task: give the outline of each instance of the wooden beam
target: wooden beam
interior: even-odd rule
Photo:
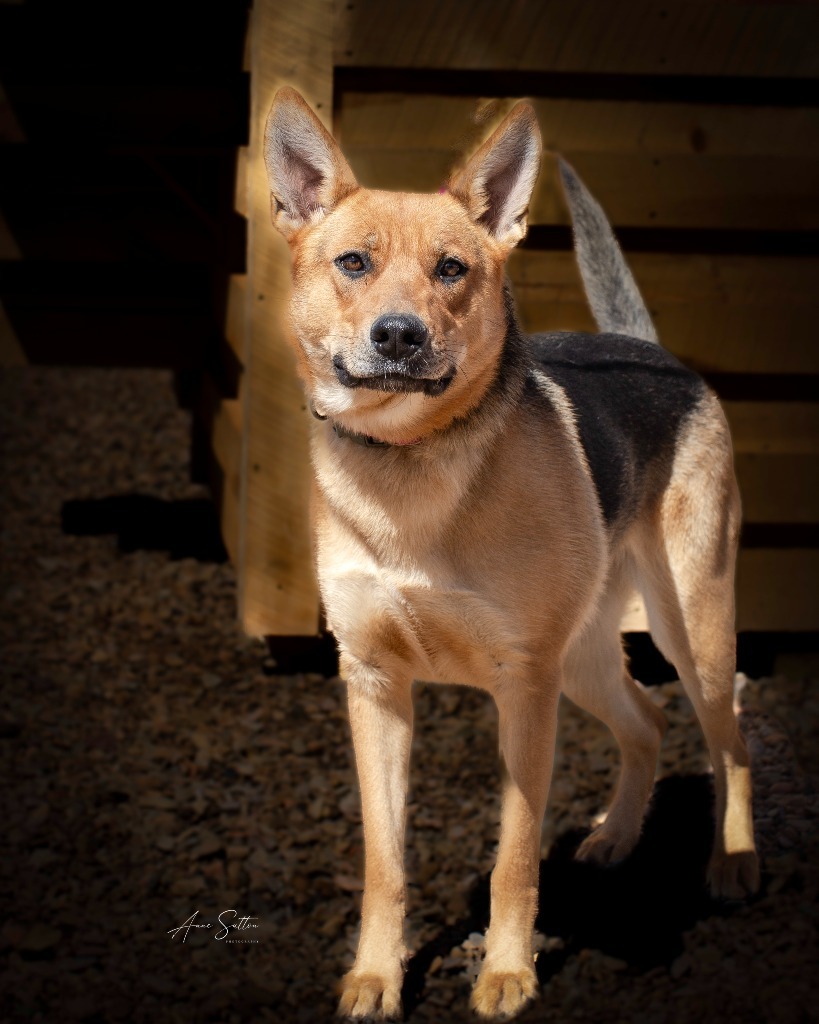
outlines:
[[[775,5],[751,2],[707,4],[670,0],[546,0],[535,3],[499,4],[494,0],[415,0],[410,4],[392,4],[377,0],[337,0],[338,22],[335,64],[362,66],[539,70],[667,75],[694,74],[700,75],[785,77],[816,76],[819,66],[815,41],[819,32],[819,10],[812,4]]]
[[[734,459],[743,507],[743,521],[750,523],[772,523],[805,524],[819,523],[819,459],[816,455],[794,454],[737,454]]]
[[[546,149],[561,153],[574,164],[614,224],[653,228],[791,230],[802,232],[819,226],[819,207],[815,184],[819,175],[819,109],[784,109],[551,99],[534,101]],[[412,191],[431,191],[446,181],[453,166],[480,143],[510,109],[515,100],[348,92],[337,99],[339,134],[354,172],[362,183],[374,187]],[[546,161],[533,197],[530,220],[533,225],[567,224],[567,213],[552,161]]]
[[[722,403],[730,426],[734,450],[738,454],[819,455],[819,402],[737,402]]]
[[[308,510],[311,482],[308,446],[309,418],[288,337],[287,308],[290,285],[289,257],[286,245],[270,224],[269,195],[263,165],[263,134],[265,121],[275,90],[286,84],[298,89],[329,127],[332,113],[332,52],[333,10],[331,0],[306,0],[298,5],[256,0],[252,13],[251,54],[252,77],[250,141],[248,151],[248,211],[247,338],[244,388],[244,440],[240,504],[239,595],[240,619],[246,631],[255,635],[310,635],[319,633],[319,597],[313,569]]]
[[[813,549],[774,550],[760,549],[741,551],[737,573],[737,630],[799,631],[819,629],[819,589],[816,584],[819,574],[819,550]]]
[[[527,98],[535,109],[547,151],[622,154],[646,153],[655,156],[778,156],[784,158],[819,158],[819,110],[802,106],[792,109],[667,103]],[[399,151],[414,147],[457,157],[460,151],[476,147],[518,101],[516,97],[416,95],[384,92],[343,92],[336,98],[340,135],[345,147]]]
[[[814,631],[819,629],[819,590],[816,586],[816,580],[819,576],[819,551],[815,549],[753,549],[740,552],[737,570],[737,631],[781,631],[785,632]],[[621,632],[639,632],[648,629],[646,612],[641,598],[635,595],[630,602],[626,614],[621,622]]]
[[[733,372],[771,374],[819,372],[819,349],[814,340],[815,324],[819,315],[819,302],[814,283],[819,277],[819,259],[807,258],[682,255],[628,253],[628,261],[655,320],[662,343],[680,359],[703,373]],[[558,330],[596,330],[572,254],[521,250],[513,254],[508,265],[514,293],[524,327],[530,332]]]

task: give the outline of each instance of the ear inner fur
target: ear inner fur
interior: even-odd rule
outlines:
[[[301,96],[292,89],[284,88],[277,93],[267,119],[265,130],[265,161],[272,200],[272,217],[274,225],[288,237],[316,216],[327,212],[358,187],[355,179],[337,144]]]
[[[479,149],[459,174],[450,182],[449,189],[465,206],[474,220],[482,225],[502,244],[511,248],[525,236],[529,203],[540,165],[541,137],[533,109],[527,104],[521,103],[514,108],[493,134]]]

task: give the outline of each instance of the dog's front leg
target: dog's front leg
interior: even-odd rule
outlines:
[[[489,1018],[514,1016],[534,996],[537,986],[532,949],[533,926],[537,910],[541,828],[552,773],[559,684],[557,680],[542,677],[538,680],[511,680],[495,694],[499,712],[500,747],[506,767],[498,858],[491,880],[491,917],[486,939],[486,955],[470,1004],[480,1016]]]
[[[355,965],[343,980],[339,1013],[356,1018],[374,1016],[387,1019],[402,1016],[400,995],[407,952],[404,943],[403,926],[405,911],[404,843],[408,773],[413,721],[411,679],[373,683],[371,666],[344,657],[341,670],[348,684],[348,705],[361,795],[365,849],[365,870],[361,933]]]

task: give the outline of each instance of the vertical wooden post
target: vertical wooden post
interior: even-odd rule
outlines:
[[[264,122],[276,89],[289,84],[300,91],[326,125],[331,129],[333,0],[301,0],[297,5],[271,0],[255,0],[251,20],[251,125],[248,155],[248,272],[244,402],[244,438],[242,460],[239,560],[239,614],[244,630],[253,635],[316,635],[319,628],[319,597],[314,575],[308,510],[311,474],[308,450],[309,415],[288,340],[287,311],[290,283],[290,263],[286,244],[271,226],[269,197],[263,162]]]

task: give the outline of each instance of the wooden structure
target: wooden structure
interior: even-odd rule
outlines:
[[[242,622],[254,634],[312,634],[319,628],[320,611],[310,563],[308,418],[286,339],[285,307],[289,272],[285,246],[271,229],[261,154],[262,127],[273,92],[284,83],[297,87],[339,139],[360,182],[382,188],[430,190],[439,186],[462,151],[473,146],[517,96],[529,96],[537,107],[547,146],[572,160],[615,224],[667,348],[705,375],[723,398],[733,431],[746,519],[738,575],[738,627],[742,630],[816,630],[819,626],[819,490],[816,485],[819,462],[819,348],[814,327],[819,311],[819,51],[819,9],[801,4],[554,0],[508,5],[488,1],[418,0],[411,4],[306,0],[298,6],[254,0],[250,32],[251,124],[249,148],[240,157],[239,207],[248,217],[248,275],[234,278],[228,335],[244,368],[239,404],[222,401],[214,421],[214,446],[230,484],[223,499],[223,523],[240,575]],[[554,167],[546,162],[535,197],[530,235],[509,270],[526,329],[593,329],[574,263]],[[644,629],[643,611],[635,605],[623,628]]]
[[[819,403],[819,347],[814,326],[819,310],[819,10],[813,4],[739,0],[539,0],[500,5],[493,0],[423,0],[387,4],[373,0],[302,0],[298,5],[252,0],[243,67],[250,77],[249,143],[234,150],[236,210],[246,228],[246,264],[230,264],[223,337],[198,364],[201,384],[196,400],[201,455],[219,503],[225,541],[238,570],[241,622],[251,634],[310,637],[320,630],[321,615],[312,567],[309,521],[309,418],[287,338],[288,253],[271,226],[261,150],[264,120],[275,90],[286,83],[299,89],[340,141],[360,182],[375,187],[432,191],[462,154],[476,144],[517,97],[528,96],[536,105],[546,145],[571,160],[612,219],[666,347],[703,374],[722,397],[732,427],[745,516],[737,589],[739,630],[819,631]],[[528,330],[593,328],[571,252],[570,235],[553,165],[547,158],[534,200],[529,236],[509,264],[521,319]],[[635,605],[623,628],[644,628],[644,614]]]

